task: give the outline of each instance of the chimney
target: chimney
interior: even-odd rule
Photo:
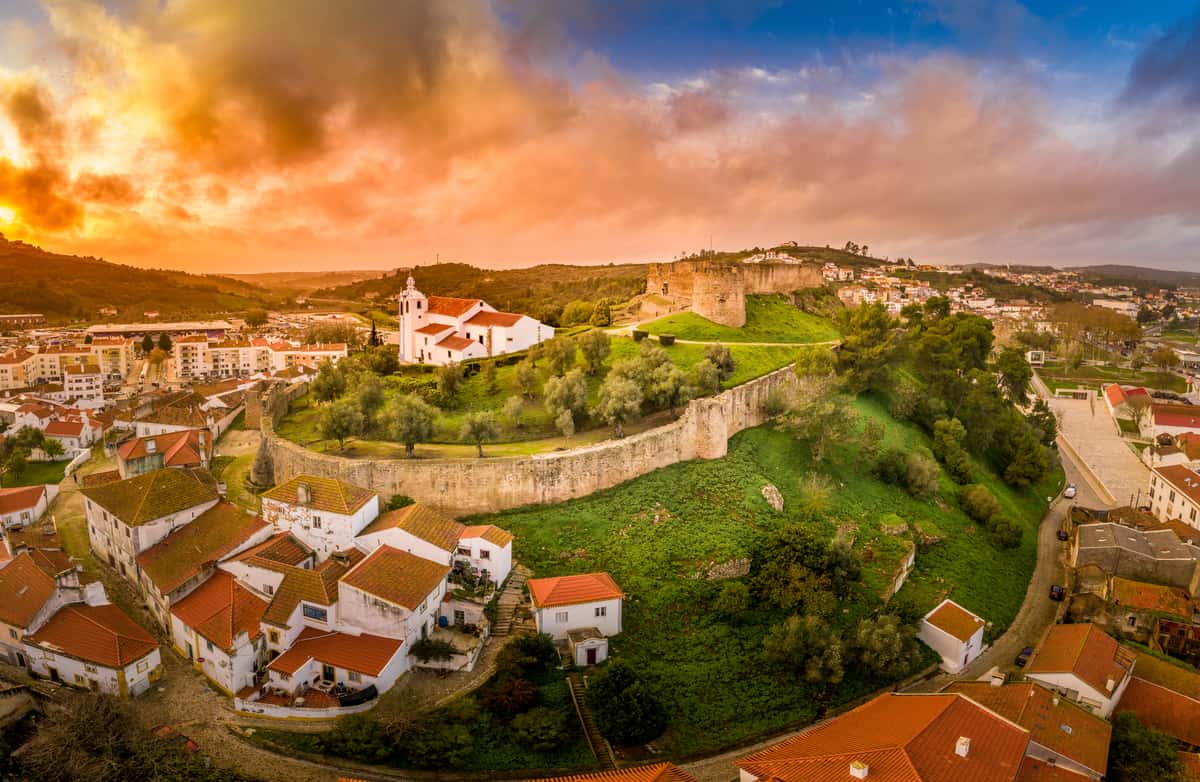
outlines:
[[[990,683],[992,687],[1001,687],[1005,682],[1007,675],[999,671],[994,671],[989,678]]]
[[[868,778],[869,768],[867,764],[860,760],[855,760],[850,763],[850,776],[860,780]]]
[[[963,757],[968,757],[970,746],[970,737],[960,736],[956,742],[955,751],[956,755]]]
[[[297,502],[301,505],[308,505],[312,500],[312,495],[311,486],[306,483],[301,483],[297,485]]]

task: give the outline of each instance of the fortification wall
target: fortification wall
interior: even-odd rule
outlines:
[[[821,286],[823,282],[820,268],[814,264],[762,263],[751,264],[719,262],[699,260],[685,260],[672,263],[649,264],[646,293],[661,296],[667,296],[706,319],[733,327],[739,327],[745,324],[745,295],[789,293],[798,289]]]
[[[737,328],[745,325],[746,319],[744,283],[744,274],[741,265],[736,266],[716,264],[710,264],[696,270],[693,279],[693,294],[691,300],[691,308],[694,313],[713,322]]]
[[[728,438],[739,431],[764,423],[763,404],[772,389],[795,380],[790,366],[714,396],[692,401],[677,421],[642,433],[581,448],[522,457],[447,459],[413,459],[361,460],[317,453],[277,436],[273,429],[288,401],[301,393],[299,383],[267,399],[271,414],[262,415],[262,430],[274,467],[274,479],[278,483],[303,474],[338,478],[388,496],[401,493],[457,516],[505,509],[535,503],[554,503],[585,496],[677,462],[700,458],[719,458],[727,453]]]
[[[815,264],[757,263],[759,264],[742,264],[745,283],[744,292],[749,295],[764,294],[789,293],[802,288],[821,287],[824,283],[820,267]]]

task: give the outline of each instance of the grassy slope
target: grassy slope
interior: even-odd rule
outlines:
[[[673,334],[680,340],[739,342],[821,342],[838,339],[839,333],[830,321],[804,312],[795,307],[784,296],[749,296],[746,300],[747,323],[741,328],[734,328],[714,323],[690,312],[674,314],[640,327],[652,334]]]
[[[714,616],[710,607],[721,583],[695,577],[710,564],[748,556],[757,540],[775,526],[797,523],[789,514],[798,505],[798,477],[813,469],[807,446],[787,433],[760,426],[733,438],[727,458],[675,465],[586,498],[550,507],[529,507],[473,519],[497,524],[516,533],[516,556],[541,576],[608,569],[627,592],[624,633],[613,641],[614,652],[645,672],[672,715],[667,747],[676,758],[709,751],[814,718],[823,695],[802,683],[775,677],[761,664],[760,651],[765,629],[784,618],[784,612],[758,607],[731,623]],[[1014,493],[989,473],[983,480],[1026,531],[1022,546],[1008,552],[994,549],[955,506],[953,485],[943,477],[942,500],[919,503],[897,488],[879,483],[865,472],[857,443],[847,443],[816,469],[830,475],[838,488],[821,532],[832,537],[838,526],[854,528],[855,548],[872,550],[862,589],[830,621],[847,628],[879,606],[878,594],[898,557],[896,541],[878,533],[878,520],[885,512],[937,526],[946,539],[918,556],[915,571],[894,602],[913,612],[925,611],[947,594],[1003,628],[1016,616],[1036,560],[1035,530],[1053,486]],[[887,443],[912,448],[929,445],[927,437],[915,428],[897,423],[873,400],[857,400],[858,414],[887,423]],[[832,703],[844,702],[880,686],[851,672],[831,696]],[[785,513],[774,514],[759,492],[770,481],[785,497]]]
[[[59,484],[62,480],[69,460],[64,459],[56,462],[28,462],[26,469],[18,476],[7,475],[3,476],[2,486],[6,488],[21,486],[30,486],[42,484]]]
[[[1186,381],[1181,377],[1169,372],[1160,372],[1152,369],[1136,370],[1112,366],[1097,366],[1085,365],[1071,370],[1064,362],[1050,361],[1043,367],[1038,369],[1038,373],[1051,389],[1078,387],[1094,387],[1104,384],[1115,382],[1125,385],[1145,386],[1154,389],[1166,390],[1181,393],[1186,392]]]
[[[482,376],[476,374],[464,383],[457,409],[445,411],[439,422],[436,441],[445,445],[420,449],[419,456],[474,456],[474,447],[457,443],[458,434],[467,411],[500,410],[508,397],[516,393],[514,380],[515,366],[504,366],[497,369],[497,390],[489,391]],[[540,394],[537,399],[525,401],[523,429],[503,432],[501,440],[515,444],[509,447],[494,445],[485,447],[485,452],[494,455],[510,455],[539,452],[597,442],[610,436],[606,428],[594,422],[569,439],[558,436]],[[795,349],[783,346],[731,345],[736,365],[734,373],[724,384],[726,388],[740,384],[786,365],[794,359]],[[318,450],[337,451],[337,442],[322,440],[317,432],[319,408],[309,405],[306,400],[298,400],[291,413],[282,420],[277,430],[280,435]],[[704,358],[705,346],[677,344],[665,349],[673,361],[686,369]],[[403,448],[393,443],[370,441],[355,444],[351,455],[386,457],[402,455]],[[637,344],[630,338],[614,338],[606,367],[618,360],[636,356],[639,349]],[[589,401],[595,404],[603,375],[589,378]],[[628,432],[663,422],[662,416],[646,419],[641,426],[626,428]],[[545,362],[539,362],[542,384],[546,379]]]

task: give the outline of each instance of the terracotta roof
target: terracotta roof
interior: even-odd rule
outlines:
[[[206,470],[163,468],[128,479],[82,489],[83,494],[127,525],[136,526],[170,515],[174,513],[219,499],[215,481]]]
[[[1184,495],[1194,503],[1200,504],[1200,474],[1183,465],[1172,465],[1154,468],[1154,472],[1167,482],[1175,489]]]
[[[249,564],[281,573],[284,577],[277,589],[263,618],[266,622],[285,627],[292,613],[301,601],[329,607],[338,601],[338,581],[355,565],[363,560],[364,555],[356,549],[345,552],[339,552],[315,569],[308,569],[281,564],[261,557],[254,557],[244,561]]]
[[[734,764],[760,779],[787,782],[843,782],[850,779],[849,764],[857,760],[868,765],[868,780],[875,782],[1013,782],[1029,741],[1028,732],[964,697],[951,694],[912,695],[884,694],[857,708],[807,730],[797,736],[739,760]],[[971,740],[965,757],[957,754],[956,748],[960,736]]]
[[[1184,432],[1176,436],[1176,444],[1185,454],[1189,460],[1200,460],[1200,432]]]
[[[268,604],[248,589],[244,587],[229,573],[219,570],[203,584],[170,608],[171,612],[196,632],[222,649],[228,651],[233,649],[235,641],[243,632],[252,640],[261,634],[260,622]]]
[[[452,336],[447,336],[434,346],[454,351],[461,351],[473,345],[479,344],[472,340],[464,337]]]
[[[0,489],[0,514],[7,514],[29,509],[36,506],[46,491],[45,484],[25,487],[19,487]]]
[[[457,317],[464,314],[482,301],[478,299],[470,299],[436,296],[429,296],[428,301],[428,313]]]
[[[25,551],[37,566],[45,573],[53,578],[66,571],[74,570],[76,566],[75,561],[63,551],[59,549],[30,548]]]
[[[462,529],[459,540],[480,538],[503,548],[514,540],[512,533],[490,524],[485,525],[467,526]]]
[[[364,634],[356,636],[336,632],[322,631],[306,627],[300,634],[290,648],[268,664],[268,668],[289,675],[295,673],[310,660],[372,676],[379,675],[404,644],[402,640]]]
[[[430,323],[415,330],[415,333],[427,334],[431,335],[438,334],[444,331],[453,329],[454,327],[449,324]]]
[[[81,476],[80,483],[83,487],[90,487],[97,486],[122,480],[119,470],[113,468],[112,470],[100,471]]]
[[[23,349],[16,349],[5,353],[0,354],[0,364],[10,365],[23,363],[35,354]]]
[[[672,763],[657,763],[647,765],[627,767],[612,771],[586,773],[567,776],[544,778],[539,782],[697,782],[694,778]]]
[[[263,494],[262,498],[292,505],[299,505],[298,491],[300,486],[306,485],[311,493],[311,500],[306,506],[319,510],[344,515],[351,515],[368,503],[375,493],[363,488],[331,478],[301,475],[276,486]]]
[[[453,551],[463,529],[463,525],[426,504],[414,503],[402,508],[384,513],[379,516],[360,532],[360,536],[376,533],[388,529],[400,529],[447,552]]]
[[[927,623],[940,630],[965,643],[985,624],[984,620],[973,614],[952,601],[947,599],[924,618]]]
[[[1135,652],[1136,660],[1135,677],[1167,688],[1200,702],[1200,672],[1179,662],[1170,661],[1142,652]]]
[[[1067,769],[1027,756],[1022,762],[1015,782],[1083,782],[1088,778]]]
[[[1132,654],[1120,647],[1114,639],[1092,624],[1057,624],[1048,628],[1026,669],[1027,673],[1071,673],[1103,695],[1115,691],[1133,666]],[[1113,690],[1108,690],[1107,683],[1110,678],[1114,682]]]
[[[282,532],[236,556],[238,560],[244,560],[256,557],[285,565],[298,566],[313,555],[313,551],[301,541],[288,532]]]
[[[1112,583],[1112,598],[1115,603],[1122,607],[1171,615],[1190,619],[1192,612],[1192,603],[1186,591],[1165,586],[1140,582],[1120,577],[1114,577]]]
[[[478,313],[468,320],[466,324],[482,327],[510,327],[516,324],[524,315],[512,313],[488,311],[485,310]]]
[[[212,436],[203,428],[170,432],[152,436],[136,437],[121,444],[117,450],[120,457],[125,460],[141,458],[150,455],[149,444],[154,443],[154,453],[163,455],[163,466],[177,467],[198,466],[212,454]],[[200,444],[202,435],[204,443],[203,448]]]
[[[1159,684],[1155,684],[1135,676],[1125,690],[1114,713],[1133,712],[1142,724],[1154,728],[1187,744],[1194,745],[1200,744],[1200,702]]]
[[[961,694],[1029,731],[1031,740],[1102,775],[1106,772],[1108,752],[1112,729],[1110,723],[1065,698],[1061,698],[1044,686],[1031,682],[1014,683],[994,687],[990,681],[972,682],[959,681],[951,684],[942,691]]]
[[[27,641],[44,649],[111,668],[122,667],[141,659],[158,648],[158,643],[150,634],[131,619],[117,606],[110,604],[95,606],[72,604],[61,609],[36,632]]]
[[[46,573],[28,552],[22,552],[0,570],[0,594],[6,596],[0,602],[0,621],[21,628],[26,628],[54,593],[56,585],[54,578]]]
[[[84,427],[83,423],[78,421],[51,421],[45,426],[44,433],[46,436],[73,437],[78,437],[82,434]]]
[[[342,583],[410,610],[415,610],[445,579],[450,570],[448,565],[440,564],[383,544],[340,579]]]
[[[1110,405],[1114,407],[1124,404],[1127,400],[1125,393],[1119,384],[1112,383],[1105,388],[1105,395]]]
[[[206,565],[215,563],[246,542],[252,535],[268,527],[262,519],[227,501],[221,501],[137,556],[137,562],[162,594],[167,594],[196,576]]]
[[[607,572],[603,572],[546,578],[530,579],[527,583],[534,605],[540,607],[552,607],[621,598],[625,595]]]

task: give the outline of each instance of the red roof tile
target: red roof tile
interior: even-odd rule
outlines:
[[[268,603],[244,587],[229,573],[218,570],[203,584],[170,608],[172,613],[206,639],[227,651],[233,649],[235,641],[243,632],[252,640],[261,634],[260,623]]]
[[[1170,465],[1168,466],[1157,467],[1152,470],[1178,491],[1187,497],[1194,503],[1200,504],[1200,474],[1183,465]]]
[[[1200,745],[1200,702],[1165,687],[1134,676],[1125,690],[1115,712],[1133,712],[1144,725],[1157,729],[1187,744]]]
[[[624,594],[608,573],[604,572],[592,573],[549,578],[529,579],[528,585],[534,605],[538,607],[550,607],[576,604],[620,598],[624,598]]]
[[[459,536],[459,541],[474,538],[482,539],[501,547],[505,547],[515,539],[512,533],[490,524],[464,527]]]
[[[289,675],[295,673],[310,660],[372,676],[379,675],[396,654],[400,652],[403,640],[364,634],[357,636],[335,632],[321,631],[306,626],[289,649],[269,663],[268,668]]]
[[[461,351],[477,343],[470,339],[464,337],[452,336],[448,336],[436,344],[437,347],[453,351]]]
[[[200,466],[212,453],[212,437],[205,429],[190,429],[143,437],[136,437],[121,444],[118,448],[118,455],[125,460],[140,458],[150,455],[151,442],[155,454],[163,454],[163,466],[175,467]]]
[[[131,619],[117,606],[110,604],[95,606],[72,604],[61,609],[35,633],[26,640],[44,649],[111,668],[122,667],[139,660],[157,649],[158,643],[150,634]]]
[[[454,327],[448,324],[444,324],[430,323],[415,330],[416,333],[435,335],[448,330],[452,330]]]
[[[459,317],[481,302],[479,299],[469,299],[435,296],[429,296],[428,301],[428,313]]]
[[[965,643],[981,628],[986,624],[983,620],[950,600],[946,600],[926,617],[925,621],[934,627]]]
[[[140,567],[163,595],[183,585],[193,578],[206,566],[219,561],[267,526],[262,519],[227,501],[220,501],[194,519],[139,555],[137,559]]]
[[[481,327],[510,327],[516,324],[524,315],[512,313],[488,311],[481,311],[467,321],[467,325],[471,325]]]
[[[450,570],[448,565],[435,562],[383,544],[340,579],[342,583],[410,610],[416,610],[444,581]]]
[[[1102,694],[1110,694],[1116,690],[1133,665],[1132,655],[1120,647],[1114,639],[1092,624],[1058,624],[1048,628],[1038,648],[1026,669],[1028,673],[1071,673]],[[1112,690],[1108,690],[1107,683],[1111,679],[1114,685]]]
[[[19,628],[26,628],[55,592],[56,581],[40,567],[29,553],[22,552],[0,570],[0,595],[5,596],[0,602],[0,621]]]
[[[7,514],[30,509],[35,507],[45,493],[46,489],[44,485],[37,485],[26,487],[19,487],[0,489],[0,514]]]
[[[46,436],[73,437],[78,437],[82,434],[84,427],[83,422],[73,421],[51,421],[45,427],[44,432]]]
[[[1027,756],[1023,761],[1015,782],[1085,782],[1088,778],[1067,769]]]
[[[539,782],[697,782],[694,778],[672,763],[656,763],[647,765],[627,767],[611,771],[585,773],[567,776],[544,778]]]

